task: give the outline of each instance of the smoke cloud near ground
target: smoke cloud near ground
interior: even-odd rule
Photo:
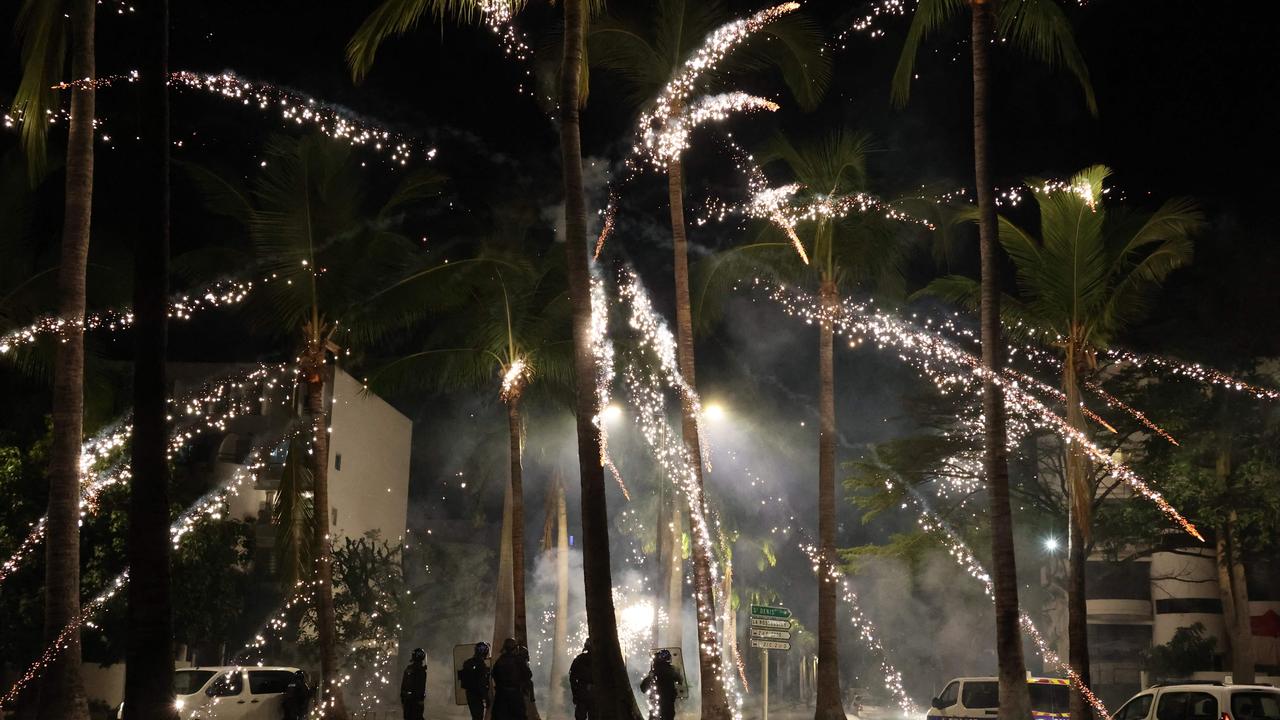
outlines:
[[[718,409],[704,424],[711,469],[705,474],[721,565],[732,560],[733,584],[729,600],[736,614],[742,667],[755,701],[761,669],[758,651],[749,650],[747,608],[753,602],[781,604],[794,610],[797,623],[792,652],[773,654],[772,702],[786,704],[800,701],[800,662],[812,659],[817,619],[817,586],[811,564],[799,547],[817,538],[817,330],[743,294],[731,300],[719,331],[699,342],[699,387],[705,406]],[[508,472],[507,417],[495,397],[475,400],[450,397],[419,417],[411,527],[426,534],[425,544],[465,543],[475,561],[468,569],[420,576],[418,602],[462,603],[460,618],[433,626],[450,637],[431,638],[433,688],[446,692],[453,677],[443,671],[453,644],[491,638],[503,494]],[[946,553],[936,548],[909,560],[890,557],[861,558],[850,580],[887,651],[883,659],[902,672],[907,693],[921,706],[951,677],[993,673],[991,602]],[[549,490],[558,475],[564,482],[571,538],[567,655],[577,655],[586,633],[580,548],[580,516],[575,429],[567,410],[541,401],[526,408],[524,470],[528,623],[532,665],[540,710],[549,707],[550,691],[565,689],[564,678],[551,679],[556,583],[554,556],[540,550]],[[637,684],[648,668],[655,606],[661,606],[656,573],[657,517],[660,498],[673,491],[638,434],[623,397],[618,416],[608,421],[611,453],[631,497],[606,473],[615,602],[630,675]],[[904,401],[922,387],[894,358],[866,346],[837,348],[838,483],[852,472],[847,464],[862,457],[868,446],[913,430]],[[863,691],[865,701],[890,704],[879,668],[882,657],[867,651],[843,606],[839,610],[842,684]],[[914,514],[883,517],[866,524],[841,483],[838,489],[838,545],[848,548],[887,541],[893,533],[914,529]],[[696,629],[689,564],[685,563],[683,646],[693,690],[686,712],[697,705]],[[664,307],[659,287],[654,303]],[[672,403],[670,422],[679,423]]]

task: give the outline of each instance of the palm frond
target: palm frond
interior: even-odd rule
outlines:
[[[928,285],[910,296],[912,300],[930,297],[961,307],[972,312],[978,312],[980,305],[980,284],[977,280],[964,276],[950,275],[934,279]],[[1041,330],[1045,329],[1021,299],[1007,294],[1002,294],[1000,302],[1000,315],[1005,328],[1006,336],[1019,337],[1032,330]]]
[[[905,106],[909,99],[911,83],[914,77],[915,64],[921,46],[925,40],[947,22],[966,5],[964,0],[920,0],[917,5],[891,82],[891,101],[898,107]]]
[[[22,72],[12,105],[12,114],[20,114],[23,120],[20,137],[27,157],[30,183],[34,186],[45,172],[48,124],[48,115],[58,106],[58,92],[52,87],[62,80],[67,56],[68,22],[63,3],[47,0],[23,0],[15,25],[15,29],[20,48]]]
[[[730,248],[696,262],[691,269],[692,283],[691,313],[695,329],[706,330],[719,321],[732,294],[740,285],[756,277],[772,280],[791,280],[785,269],[799,262],[791,260],[796,255],[787,240],[765,241]]]
[[[832,54],[824,51],[824,36],[821,28],[810,16],[792,13],[776,20],[751,39],[736,56],[742,58],[732,63],[734,70],[762,71],[770,67],[778,68],[786,85],[802,109],[811,110],[817,107],[829,87],[832,75]]]
[[[392,195],[378,212],[378,218],[384,220],[402,211],[411,205],[415,205],[426,199],[438,196],[443,189],[447,181],[447,177],[442,173],[433,169],[421,169],[410,174],[400,183]]]
[[[1075,41],[1070,23],[1056,0],[1018,0],[1001,3],[998,7],[995,29],[998,37],[1010,40],[1014,45],[1033,58],[1053,67],[1065,67],[1077,80],[1084,94],[1090,114],[1097,115],[1097,106],[1087,66]]]
[[[480,18],[482,5],[478,0],[385,0],[364,21],[348,43],[346,49],[347,62],[355,82],[360,82],[371,69],[378,50],[383,42],[391,37],[404,34],[416,28],[424,16],[429,15],[436,21],[474,22]],[[524,0],[501,0],[507,11],[518,12],[525,4]]]

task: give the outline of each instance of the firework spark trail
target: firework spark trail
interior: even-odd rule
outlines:
[[[1154,422],[1141,411],[1129,405],[1108,392],[1095,381],[1089,380],[1082,383],[1086,388],[1100,397],[1110,407],[1120,409],[1138,421],[1144,426],[1173,445],[1180,446],[1176,439],[1168,432]]]
[[[836,317],[827,318],[819,303],[809,295],[781,286],[773,286],[757,281],[770,289],[769,296],[781,305],[785,312],[812,322],[831,322],[837,333],[850,337],[870,337],[879,347],[895,347],[903,360],[915,366],[944,392],[951,387],[971,388],[974,383],[989,375],[976,356],[961,349],[947,339],[893,316],[847,300],[838,305]],[[1192,523],[1185,518],[1128,466],[1117,461],[1017,383],[1002,375],[996,375],[991,378],[1001,387],[1007,405],[1016,415],[1037,420],[1042,426],[1053,431],[1069,442],[1078,444],[1093,461],[1106,468],[1111,476],[1126,483],[1133,490],[1155,504],[1162,512],[1189,534],[1203,542],[1203,537]],[[948,372],[939,371],[938,364],[953,368]]]
[[[907,694],[903,685],[903,675],[887,659],[887,652],[877,635],[874,627],[862,612],[857,595],[846,577],[834,563],[829,565],[829,577],[840,585],[845,602],[850,606],[852,621],[865,645],[877,653],[881,670],[884,676],[885,687],[895,699],[901,710],[908,716],[917,716],[921,711]],[[815,574],[821,575],[819,548],[811,544],[803,543],[798,546],[811,561]]]
[[[1204,384],[1215,385],[1231,390],[1247,393],[1259,399],[1280,400],[1280,390],[1258,386],[1230,376],[1220,371],[1198,364],[1185,363],[1166,357],[1136,353],[1117,349],[1109,349],[1102,352],[1113,362],[1130,364],[1140,368],[1149,365],[1168,371],[1172,375],[1185,377]]]
[[[994,586],[990,575],[952,527],[932,511],[923,497],[908,483],[895,481],[885,477],[886,488],[892,491],[895,485],[905,491],[920,512],[917,521],[922,530],[940,539],[950,554],[965,570],[972,577],[982,583],[985,593],[994,600]],[[1019,622],[1025,634],[1032,640],[1043,659],[1056,667],[1071,680],[1071,684],[1103,720],[1110,720],[1111,716],[1104,703],[1093,692],[1074,669],[1052,650],[1027,613],[1020,609]]]
[[[628,271],[623,278],[619,294],[630,308],[630,325],[639,340],[635,353],[647,351],[657,356],[660,370],[654,371],[637,354],[632,354],[623,374],[631,403],[636,410],[635,421],[659,465],[667,476],[685,495],[690,511],[690,524],[694,541],[708,560],[713,597],[720,585],[718,564],[715,558],[711,529],[706,516],[702,489],[699,485],[697,470],[682,439],[670,429],[666,417],[666,388],[676,388],[699,416],[702,408],[695,392],[685,384],[675,360],[674,340],[661,318],[657,316],[637,276]],[[700,637],[708,638],[699,648],[700,655],[711,658],[711,681],[721,685],[730,701],[735,720],[740,720],[742,699],[735,686],[733,673],[725,670],[724,648],[713,616],[705,614],[704,610],[710,603],[699,603]]]
[[[190,533],[202,517],[221,518],[221,509],[229,499],[238,494],[248,479],[256,480],[257,472],[269,465],[269,458],[263,459],[264,451],[269,456],[270,448],[306,428],[289,430],[282,438],[255,447],[250,456],[251,462],[237,469],[231,478],[199,499],[179,516],[169,528],[175,546],[186,533]],[[0,708],[10,704],[31,681],[37,678],[66,647],[68,638],[86,624],[128,583],[130,571],[127,567],[110,584],[104,591],[83,606],[80,613],[67,625],[41,655],[0,699]]]
[[[58,656],[66,647],[73,634],[78,633],[82,625],[88,623],[127,583],[130,572],[126,569],[112,581],[108,588],[91,600],[83,605],[79,613],[62,630],[52,643],[47,646],[39,658],[35,660],[0,699],[0,709],[11,706],[26,686],[39,677],[42,673]]]
[[[593,265],[590,289],[591,309],[590,342],[596,375],[596,407],[592,422],[599,432],[600,444],[600,459],[602,466],[609,469],[626,500],[630,501],[630,494],[620,472],[612,460],[609,448],[607,423],[604,414],[610,405],[612,386],[615,375],[615,352],[608,334],[609,303],[605,284]]]
[[[776,110],[779,106],[765,99],[738,92],[715,95],[690,102],[702,77],[711,71],[734,49],[755,33],[782,17],[799,9],[799,2],[788,1],[727,23],[708,34],[699,48],[689,57],[657,96],[652,107],[641,115],[638,122],[634,147],[626,162],[628,170],[622,181],[626,184],[638,171],[634,158],[645,158],[652,166],[663,170],[687,148],[689,132],[698,124],[725,119],[730,112],[755,109]],[[611,184],[608,204],[604,211],[604,222],[596,243],[595,257],[599,257],[605,242],[613,230],[619,192]]]
[[[167,454],[170,458],[199,434],[209,431],[225,431],[227,422],[259,405],[268,389],[277,387],[285,379],[296,374],[296,368],[286,364],[270,366],[261,365],[253,370],[211,381],[182,399],[169,399],[170,419],[177,413],[184,418],[171,428]],[[132,428],[126,420],[103,431],[82,445],[80,468],[83,480],[79,505],[81,519],[97,512],[100,495],[110,487],[127,484],[131,479],[131,471],[127,462],[122,460],[100,471],[93,469],[102,461],[123,448],[131,438]],[[0,583],[19,568],[28,555],[43,541],[47,528],[47,514],[32,524],[28,534],[7,560],[0,564]],[[209,406],[225,402],[225,406],[216,414]],[[255,387],[258,393],[252,396],[244,394]]]
[[[666,170],[672,162],[678,160],[689,147],[689,139],[693,130],[702,124],[725,121],[731,113],[761,110],[775,112],[781,107],[768,99],[741,92],[729,92],[697,98],[686,108],[655,125],[642,126],[636,151],[659,170]]]
[[[730,138],[727,143],[736,166],[746,177],[748,200],[739,205],[722,202],[708,203],[708,216],[695,221],[702,225],[713,217],[720,222],[730,215],[739,215],[772,223],[784,233],[803,262],[808,265],[809,257],[797,232],[797,227],[801,222],[827,221],[844,218],[851,214],[879,214],[887,219],[918,224],[932,230],[937,228],[928,220],[917,218],[868,193],[856,192],[843,194],[813,193],[800,197],[805,187],[797,182],[773,187],[764,172],[752,155]]]

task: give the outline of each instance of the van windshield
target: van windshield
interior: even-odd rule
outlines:
[[[174,675],[175,693],[178,695],[188,695],[198,692],[215,673],[215,671],[209,670],[177,670]]]
[[[1045,713],[1067,713],[1069,706],[1069,686],[1059,684],[1029,683],[1030,700],[1032,710]]]

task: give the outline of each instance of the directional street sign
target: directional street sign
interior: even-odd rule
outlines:
[[[753,638],[750,641],[750,646],[754,648],[769,650],[789,651],[791,646],[788,642],[782,642],[770,640],[761,640]]]
[[[792,627],[792,620],[781,620],[773,618],[750,617],[750,624],[752,628],[764,628],[788,630]]]
[[[789,641],[791,637],[790,633],[785,631],[769,630],[760,629],[756,628],[752,628],[750,632],[750,638],[768,639],[784,641]]]
[[[791,618],[792,614],[790,610],[785,608],[755,605],[751,605],[751,615],[758,617],[766,617],[784,619]]]

